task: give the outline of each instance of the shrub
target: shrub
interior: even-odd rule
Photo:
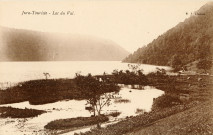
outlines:
[[[107,115],[109,116],[116,117],[120,115],[122,113],[120,112],[113,112]]]
[[[164,95],[163,95],[155,99],[153,105],[152,106],[152,110],[154,110],[158,108],[163,108],[170,107],[174,105],[174,103],[181,103],[181,102],[178,97],[171,96],[167,94],[166,94]]]
[[[135,113],[138,114],[142,114],[146,111],[143,109],[142,109],[137,108]]]
[[[206,69],[207,70],[211,69],[212,65],[212,61],[211,60],[203,59],[201,60],[197,63],[197,68],[200,69],[204,69],[206,73]]]
[[[128,99],[115,99],[114,103],[127,103],[132,102]]]

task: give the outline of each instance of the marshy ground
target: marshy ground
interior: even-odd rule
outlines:
[[[148,113],[143,113],[137,116],[131,117],[109,126],[99,129],[94,129],[90,131],[83,134],[99,135],[101,134],[106,135],[116,135],[123,134],[132,135],[149,134],[153,135],[158,134],[167,134],[171,135],[178,134],[191,134],[196,135],[205,134],[209,134],[209,135],[213,133],[213,110],[212,112],[213,102],[212,98],[213,94],[213,76],[205,75],[178,75],[180,76],[154,77],[148,76],[149,81],[149,85],[153,86],[164,91],[166,94],[154,100],[152,111]],[[69,85],[65,86],[72,80],[61,80],[56,83],[61,88],[62,92],[66,93],[68,89]],[[33,84],[25,86],[22,85],[22,87],[33,88],[29,86],[35,86],[36,88],[37,84],[33,83]],[[51,83],[58,80],[48,80],[47,82]],[[18,91],[20,88],[15,87],[14,91]],[[63,97],[61,96],[55,100],[61,99]],[[49,86],[46,86],[45,89],[48,90]],[[44,82],[40,82],[41,84],[45,84],[45,79]],[[7,94],[5,91],[0,94]],[[26,94],[23,90],[21,94]],[[28,100],[24,98],[20,100]],[[12,93],[12,90],[7,92]],[[19,109],[14,111],[20,111]],[[23,111],[28,112],[28,110]],[[48,93],[49,91],[45,92]]]
[[[156,87],[166,91],[166,95],[179,98],[180,99],[180,95],[185,94],[189,94],[189,99],[180,100],[180,103],[176,103],[175,104],[176,100],[173,105],[169,106],[155,106],[158,102],[157,98],[154,102],[153,109],[151,112],[134,117],[109,126],[105,128],[84,133],[84,134],[89,135],[96,135],[100,134],[107,135],[120,135],[118,134],[135,135],[149,134],[151,135],[166,134],[170,135],[181,134],[201,135],[206,134],[208,135],[213,134],[213,110],[212,112],[213,102],[212,98],[213,94],[213,77],[205,75],[182,75],[174,77],[174,82],[169,84],[167,83],[159,83]]]

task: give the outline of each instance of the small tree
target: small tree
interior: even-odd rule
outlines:
[[[157,68],[157,73],[156,71],[157,75],[161,76],[165,76],[166,74],[166,70],[162,68],[158,68],[157,66],[156,70]]]
[[[116,70],[113,70],[112,74],[114,75],[118,75],[119,73],[118,69],[114,69]]]
[[[93,108],[89,111],[93,113],[93,116],[100,116],[101,114],[101,112],[105,106],[109,106],[111,104],[111,100],[115,98],[115,92],[105,93],[102,91],[106,86],[100,82],[96,80],[92,80],[90,81],[91,85],[88,85],[89,92],[86,93],[88,94],[90,98],[87,99],[87,105],[89,105]],[[97,125],[98,129],[99,128],[101,127],[99,122]]]
[[[101,115],[101,112],[105,106],[107,106],[111,105],[111,100],[115,98],[116,98],[116,92],[113,92],[109,93],[105,93],[99,96],[96,96],[95,100],[94,98],[91,98],[87,100],[87,104],[91,105],[93,109],[90,111],[93,112],[95,116],[100,115]]]
[[[128,68],[129,68],[131,72],[137,73],[138,70],[141,70],[142,72],[142,69],[140,69],[140,64],[132,65],[134,64],[128,64]]]
[[[49,76],[50,78],[50,74],[46,72],[42,73],[44,74],[46,81],[48,78]]]
[[[171,60],[171,65],[173,69],[174,67],[174,71],[179,71],[180,70],[182,66],[182,62],[180,58],[181,57],[179,57],[176,55],[174,55]]]
[[[87,104],[89,104],[92,108],[92,109],[88,111],[93,112],[94,116],[98,116],[102,115],[101,112],[105,106],[107,106],[111,105],[111,100],[115,98],[116,97],[115,94],[117,93],[113,92],[111,93],[105,93],[100,96],[95,96],[95,98],[91,98],[87,100]],[[101,128],[101,124],[99,123],[97,123],[97,128]]]
[[[116,92],[114,92],[106,93],[106,89],[108,88],[112,91],[117,91],[118,89],[118,87],[114,84],[110,84],[105,82],[101,82],[96,78],[94,77],[90,74],[87,75],[89,76],[82,76],[79,74],[75,74],[77,75],[75,79],[77,81],[77,85],[81,87],[81,88],[85,90],[85,94],[87,98],[87,105],[89,105],[91,109],[88,110],[93,113],[93,116],[100,116],[101,114],[101,112],[105,106],[109,106],[111,104],[111,100],[116,97],[115,96]],[[97,127],[100,128],[100,123],[99,124],[98,122]]]

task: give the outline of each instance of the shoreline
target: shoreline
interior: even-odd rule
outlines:
[[[149,125],[154,122],[154,123],[159,120],[161,120],[168,117],[169,116],[177,115],[181,112],[184,112],[198,105],[200,106],[202,104],[209,101],[209,97],[207,100],[206,95],[202,96],[202,93],[198,90],[200,89],[204,89],[205,91],[209,91],[201,84],[205,83],[207,85],[212,85],[212,81],[208,81],[213,77],[210,75],[182,75],[178,76],[173,76],[172,78],[174,82],[170,83],[166,82],[169,81],[166,79],[158,78],[153,79],[152,86],[165,92],[166,94],[167,95],[179,98],[180,94],[183,93],[188,93],[190,96],[190,100],[185,102],[183,102],[180,104],[175,104],[171,107],[165,108],[156,108],[150,112],[142,115],[132,117],[125,120],[109,126],[105,128],[98,130],[96,128],[95,132],[94,130],[84,133],[89,135],[92,134],[92,135],[97,133],[96,132],[103,134],[107,134],[108,132],[112,135],[115,133],[113,133],[108,131],[108,127],[109,128],[111,132],[111,128],[116,128],[123,132],[125,134],[129,132],[131,132],[136,131],[135,126],[127,131],[123,131],[117,127],[122,125],[123,122],[126,127],[126,124],[130,121],[137,121],[137,119],[146,120],[145,116],[146,117],[151,117],[155,118],[154,121],[149,122],[144,124],[142,123],[137,126],[136,125],[137,128],[146,126],[144,125]],[[200,83],[198,80],[199,77],[202,77],[202,81]],[[157,84],[156,81],[160,81]],[[74,132],[73,130],[72,128],[72,132]],[[190,79],[186,79],[189,78],[190,76]],[[156,116],[154,115],[159,114]],[[171,80],[171,75],[170,78]]]
[[[206,76],[202,78],[202,82],[199,82],[197,76],[192,76],[191,80],[188,80],[187,83],[185,81],[187,76],[185,76],[181,79],[177,77],[176,81],[181,83],[182,81],[182,85],[180,85],[176,86],[176,90],[185,89],[185,90],[182,91],[188,91],[184,88],[186,88],[187,84],[191,84],[193,85],[186,89],[191,90],[190,91],[190,100],[186,101],[179,105],[175,105],[175,103],[172,107],[160,108],[156,108],[149,113],[134,117],[129,120],[126,120],[99,130],[93,130],[82,134],[85,135],[96,135],[100,134],[107,135],[117,135],[117,133],[121,134],[136,135],[140,134],[140,132],[148,127],[152,129],[152,125],[154,121],[154,123],[158,123],[158,121],[165,121],[163,120],[171,117],[169,116],[174,116],[178,115],[183,112],[183,113],[186,112],[186,115],[191,115],[187,113],[187,112],[195,107],[201,107],[196,110],[195,108],[193,113],[199,113],[201,116],[202,118],[202,113],[200,113],[200,108],[202,109],[203,104],[211,106],[212,102],[211,97],[213,94],[211,91],[213,83],[213,82],[210,81],[213,80],[213,76]],[[192,123],[190,123],[196,126],[197,121],[200,121],[194,117],[192,121],[192,118],[191,117]],[[165,91],[169,96],[170,94],[175,91],[170,91],[169,87],[166,87]],[[175,123],[178,125],[182,122],[177,119],[176,118]],[[177,96],[178,98],[179,94],[180,94],[178,90],[173,96]],[[207,125],[203,120],[201,124]],[[186,132],[181,132],[181,134],[189,134]],[[207,86],[201,86],[204,82]],[[142,121],[150,121],[146,123],[141,122]],[[210,95],[206,95],[206,93],[211,93]],[[209,131],[205,130],[207,131],[201,131],[205,133]],[[168,121],[168,125],[172,122]],[[158,134],[161,130],[163,129],[159,129]],[[124,128],[126,127],[130,127],[128,129]],[[207,112],[212,110],[204,110],[207,111]],[[166,130],[169,127],[165,127]],[[148,133],[151,133],[150,129]],[[196,123],[193,122],[194,121],[196,121]],[[163,88],[162,85],[161,88]],[[184,76],[179,76],[182,77]],[[198,81],[193,81],[196,80]],[[169,84],[164,84],[167,85]],[[181,131],[180,129],[179,132]]]

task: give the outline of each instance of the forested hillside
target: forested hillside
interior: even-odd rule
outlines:
[[[169,30],[165,33],[161,35],[146,46],[140,48],[132,54],[131,54],[122,61],[125,62],[139,63],[159,65],[179,66],[179,67],[195,61],[205,60],[212,61],[213,41],[213,2],[209,2],[203,6],[196,12],[194,13],[188,18],[183,22],[180,23],[173,28]]]
[[[119,61],[125,58],[129,53],[124,49],[120,46],[114,42],[110,40],[99,38],[86,35],[73,34],[55,33],[44,32],[12,28],[0,27],[0,61]]]

